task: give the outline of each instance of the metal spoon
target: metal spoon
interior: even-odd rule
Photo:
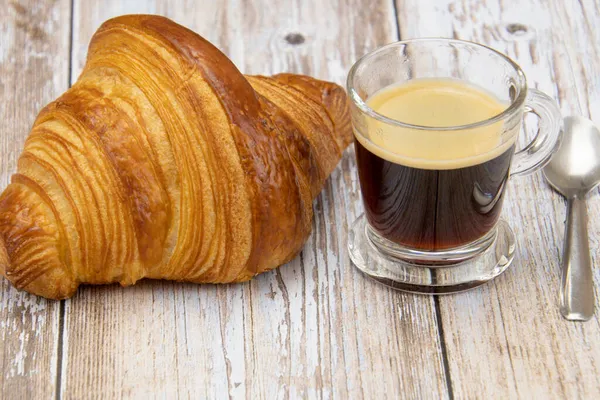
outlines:
[[[560,312],[567,320],[579,320],[584,321],[590,319],[594,312],[594,303],[593,280],[587,227],[588,219],[585,201],[585,196],[600,183],[600,130],[589,119],[582,117],[566,117],[564,121],[563,143],[544,169],[544,174],[549,183],[560,193],[568,199],[567,221],[565,235],[565,244],[563,254],[562,284],[560,295]]]

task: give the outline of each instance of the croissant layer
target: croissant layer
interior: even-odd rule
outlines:
[[[85,66],[75,85],[40,112],[26,141],[13,178],[0,197],[0,271],[15,287],[52,299],[71,297],[80,284],[106,284],[116,282],[128,286],[143,278],[219,283],[243,281],[291,260],[300,251],[312,229],[312,203],[352,138],[347,98],[341,86],[300,75],[282,74],[270,77],[242,75],[225,55],[197,34],[163,17],[131,14],[106,21],[92,37]]]

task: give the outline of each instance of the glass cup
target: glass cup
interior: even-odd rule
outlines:
[[[372,278],[395,288],[414,292],[440,294],[465,290],[482,284],[501,274],[514,260],[515,238],[510,226],[499,218],[509,176],[534,172],[545,165],[560,142],[561,113],[552,99],[538,90],[528,87],[522,69],[508,57],[484,45],[459,40],[431,38],[403,41],[384,46],[362,57],[351,69],[347,82],[354,131],[356,158],[365,213],[354,223],[349,236],[349,248],[351,259],[358,268]],[[419,126],[386,117],[369,107],[368,98],[383,88],[423,78],[450,79],[483,89],[507,106],[500,113],[488,119],[465,125],[442,127]],[[515,150],[525,111],[533,113],[539,118],[539,129],[535,138],[520,151]],[[453,148],[453,157],[445,159],[443,155],[448,148]]]

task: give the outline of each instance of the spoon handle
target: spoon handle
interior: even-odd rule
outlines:
[[[567,222],[565,236],[565,245],[563,255],[562,284],[560,296],[560,304],[561,314],[567,319],[585,321],[591,318],[594,312],[594,304],[593,281],[587,226],[588,218],[585,200],[575,197],[568,200]]]

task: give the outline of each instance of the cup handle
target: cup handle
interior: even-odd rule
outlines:
[[[527,95],[525,107],[525,112],[530,112],[535,114],[539,119],[539,126],[538,133],[530,143],[520,151],[516,152],[513,158],[511,168],[511,175],[525,175],[536,171],[545,166],[554,152],[558,147],[562,138],[562,119],[560,111],[555,101],[550,97],[544,93],[536,89],[530,88]]]

